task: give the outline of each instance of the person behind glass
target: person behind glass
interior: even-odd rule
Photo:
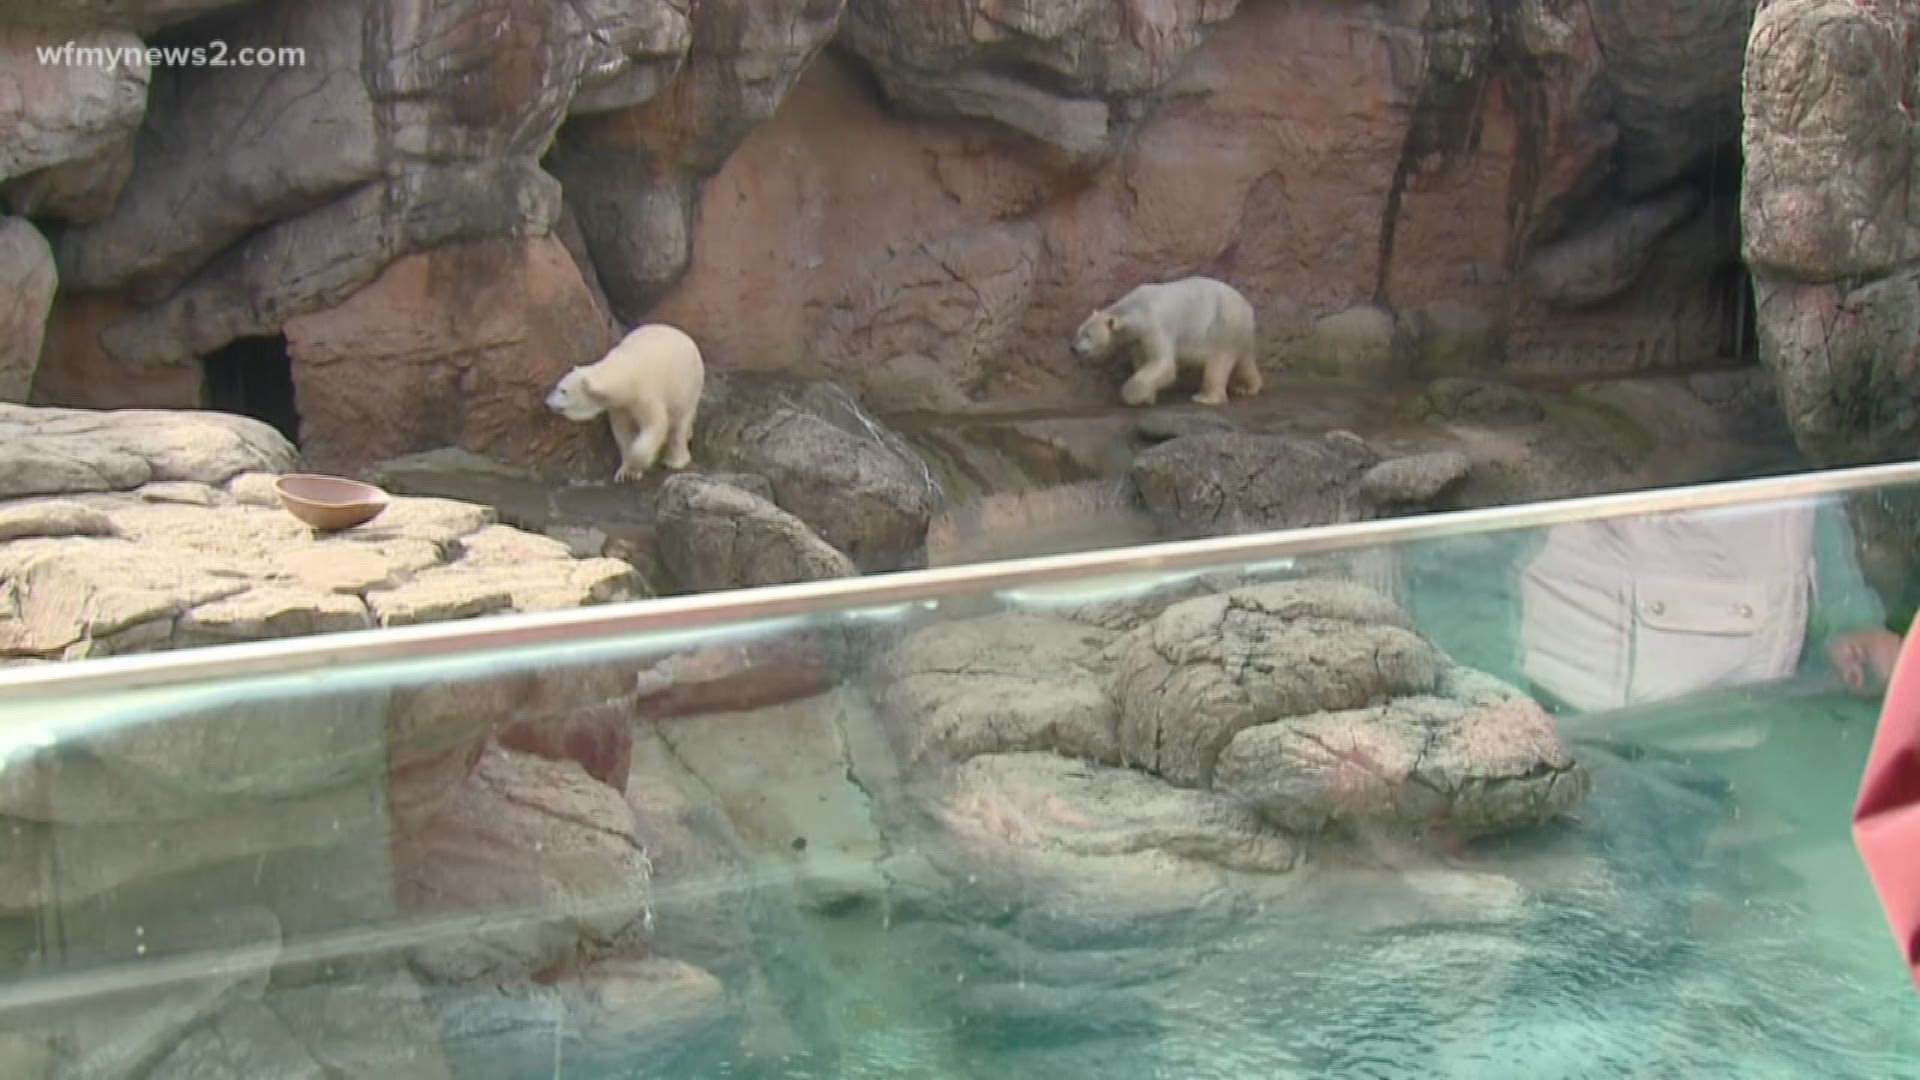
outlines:
[[[1543,700],[1586,713],[1673,698],[1685,694],[1827,671],[1856,693],[1873,693],[1886,686],[1901,640],[1884,626],[1885,609],[1861,576],[1850,529],[1837,506],[1804,504],[1642,516],[1555,526],[1520,573],[1520,667]]]

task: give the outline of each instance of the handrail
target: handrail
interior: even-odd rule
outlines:
[[[175,651],[0,669],[0,700],[156,688],[259,676],[305,673],[365,664],[421,660],[612,637],[700,629],[943,599],[991,591],[1152,572],[1203,572],[1303,555],[1577,522],[1809,498],[1920,482],[1920,461],[1916,461],[1269,532],[1180,541],[597,606],[554,612],[504,615],[402,628],[358,631]]]

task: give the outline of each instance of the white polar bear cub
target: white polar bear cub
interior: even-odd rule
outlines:
[[[615,482],[639,481],[665,450],[661,463],[674,470],[691,465],[689,444],[704,383],[704,362],[696,343],[682,330],[663,324],[648,324],[633,330],[597,363],[575,368],[563,377],[546,398],[547,407],[572,421],[586,422],[606,413],[623,458]]]
[[[1129,341],[1139,344],[1142,360],[1121,391],[1122,401],[1129,406],[1148,406],[1175,380],[1180,367],[1202,368],[1202,388],[1191,400],[1206,405],[1225,405],[1230,381],[1234,390],[1248,397],[1260,393],[1262,384],[1256,356],[1255,316],[1250,302],[1234,287],[1209,277],[1191,277],[1175,281],[1142,285],[1084,320],[1076,335],[1072,350],[1082,358],[1104,358]]]

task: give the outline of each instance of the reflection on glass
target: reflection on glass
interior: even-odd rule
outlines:
[[[969,595],[911,590],[792,616],[338,667],[320,650],[276,673],[158,689],[14,700],[3,708],[0,1075],[508,1077],[1888,1077],[1920,1073],[1916,1001],[1847,837],[1847,815],[1873,726],[1870,652],[1831,646],[1879,629],[1882,615],[1860,582],[1837,496],[1449,535],[1231,562],[990,584]]]

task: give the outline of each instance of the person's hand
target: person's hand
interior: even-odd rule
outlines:
[[[1857,693],[1877,691],[1888,684],[1902,645],[1901,636],[1883,629],[1856,631],[1834,639],[1828,646],[1828,655],[1836,670],[1849,689]]]

